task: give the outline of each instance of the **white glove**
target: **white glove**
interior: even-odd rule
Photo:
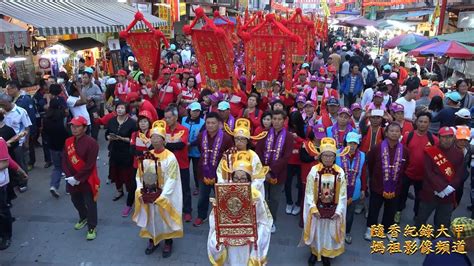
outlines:
[[[72,186],[78,185],[81,182],[77,180],[73,177],[75,176],[70,176],[72,177],[68,177],[64,179]]]
[[[434,194],[439,197],[442,198],[446,197],[447,195],[442,191],[440,192],[436,192],[435,190]]]
[[[447,196],[451,194],[451,193],[455,191],[455,190],[452,186],[448,185],[443,191]]]

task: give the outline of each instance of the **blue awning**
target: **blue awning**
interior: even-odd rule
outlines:
[[[420,16],[430,15],[434,13],[434,10],[419,10],[421,11],[417,11],[409,12],[405,14],[396,14],[389,17],[389,19],[398,20],[404,20],[407,18],[419,17]]]

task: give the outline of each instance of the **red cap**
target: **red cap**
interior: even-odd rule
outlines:
[[[140,94],[139,96],[138,92],[130,92],[126,97],[126,101],[129,102],[131,102],[136,101],[140,99]]]
[[[166,68],[162,70],[162,74],[171,74],[171,70],[168,68]]]
[[[441,136],[446,136],[453,135],[454,137],[455,133],[455,132],[453,128],[451,127],[444,127],[440,129],[438,133],[440,137]]]
[[[82,116],[76,116],[78,117],[74,117],[70,122],[70,124],[77,126],[87,126],[87,122],[86,118],[85,118]]]
[[[298,75],[307,75],[307,74],[306,70],[303,69],[299,71]]]
[[[182,74],[183,73],[183,69],[181,68],[179,68],[173,73],[178,74]]]
[[[186,69],[183,70],[183,73],[191,74],[193,72],[191,70],[186,68]]]
[[[148,119],[150,123],[153,122],[152,115],[148,110],[142,110],[144,111],[140,111],[138,115],[140,117],[144,117]]]
[[[123,76],[126,77],[127,76],[127,72],[125,70],[121,69],[117,71],[117,75],[119,76]]]
[[[173,63],[174,64],[172,64],[168,67],[175,69],[179,68],[178,67],[177,65]]]

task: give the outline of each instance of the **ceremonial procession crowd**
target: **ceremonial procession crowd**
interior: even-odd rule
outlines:
[[[452,86],[440,86],[447,74],[442,64],[435,64],[438,74],[428,80],[421,75],[423,67],[413,58],[408,63],[390,61],[387,54],[371,59],[366,46],[344,39],[344,45],[331,45],[316,53],[315,59],[297,66],[291,92],[285,91],[282,78],[245,93],[246,84],[245,69],[237,64],[239,87],[215,90],[202,86],[205,77],[201,76],[191,42],[175,43],[162,52],[160,79],[152,80],[140,70],[140,65],[133,56],[128,57],[128,66],[118,71],[114,77],[100,78],[83,61],[71,77],[62,71],[59,76],[42,79],[39,89],[32,98],[14,81],[9,82],[5,93],[0,96],[0,224],[1,250],[8,248],[13,238],[11,207],[16,192],[28,192],[27,174],[35,165],[35,147],[40,136],[46,166],[52,168],[49,189],[54,198],[62,197],[60,187],[64,184],[78,215],[76,230],[87,227],[86,240],[94,240],[99,232],[97,200],[111,200],[98,197],[99,189],[106,189],[99,180],[115,184],[115,201],[127,198],[120,216],[131,218],[140,229],[139,236],[147,240],[145,254],[152,254],[162,243],[162,255],[165,259],[172,254],[173,241],[187,241],[182,223],[192,223],[194,227],[209,226],[207,252],[212,265],[262,265],[273,262],[267,257],[272,234],[301,234],[301,242],[293,244],[310,248],[309,265],[319,261],[328,266],[332,259],[343,254],[353,237],[371,241],[376,227],[381,224],[385,234],[392,225],[400,223],[401,212],[413,213],[413,220],[407,222],[419,228],[430,223],[435,229],[462,227],[464,234],[454,235],[449,241],[463,241],[463,249],[450,255],[428,255],[426,259],[444,261],[451,265],[471,265],[465,252],[474,249],[474,217],[451,217],[462,198],[465,183],[471,185],[471,192],[463,197],[473,200],[474,192],[471,171],[472,114],[474,107],[473,83],[467,79],[457,79]],[[254,213],[254,241],[221,242],[221,217],[219,213],[219,184],[248,184]],[[98,178],[97,165],[101,127],[105,133],[109,155],[108,177]],[[300,217],[294,231],[279,231],[279,218],[285,214]],[[366,221],[364,235],[351,235],[355,213],[365,215]],[[246,205],[237,199],[228,203],[229,212],[238,211]],[[404,209],[408,197],[415,201],[413,210]],[[237,226],[229,232],[247,237]],[[387,234],[388,241],[397,242],[397,238]],[[279,213],[280,205],[286,205],[284,213]],[[192,208],[192,200],[197,201],[197,210]],[[337,40],[331,35],[330,45]],[[428,219],[434,213],[434,222]]]

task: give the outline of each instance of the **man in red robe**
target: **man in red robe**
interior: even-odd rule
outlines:
[[[96,201],[98,196],[98,191],[100,184],[97,171],[96,160],[98,155],[99,147],[96,140],[86,134],[87,128],[87,120],[81,116],[77,116],[71,120],[71,131],[73,136],[66,139],[63,155],[62,168],[66,175],[67,186],[66,187],[68,193],[70,193],[72,201],[79,214],[79,220],[74,227],[77,231],[81,229],[87,224],[88,225],[87,240],[94,240],[96,237],[97,215],[97,205]]]

